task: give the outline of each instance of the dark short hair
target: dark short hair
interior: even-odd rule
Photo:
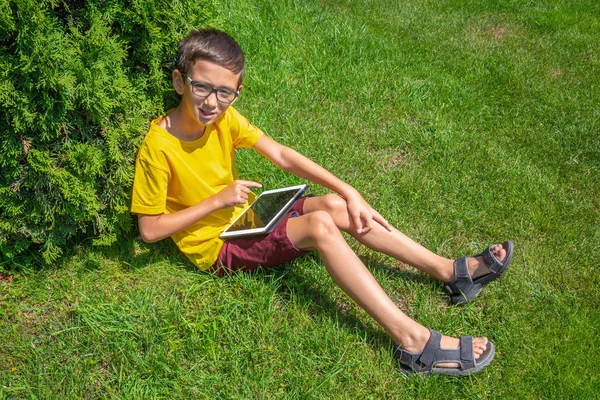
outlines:
[[[185,75],[197,60],[204,60],[212,62],[233,72],[240,75],[239,85],[242,82],[245,68],[245,57],[243,52],[238,43],[231,36],[226,33],[216,29],[202,29],[191,31],[179,44],[179,48],[177,58],[177,69]]]

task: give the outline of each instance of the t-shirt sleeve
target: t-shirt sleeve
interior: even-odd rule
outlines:
[[[230,118],[229,125],[234,147],[237,148],[252,148],[256,143],[264,134],[259,128],[252,124],[236,110],[232,107],[230,107]]]
[[[156,215],[164,213],[166,209],[167,192],[169,176],[169,171],[158,166],[146,158],[145,145],[140,151],[136,160],[135,174],[133,188],[131,212],[136,213]]]

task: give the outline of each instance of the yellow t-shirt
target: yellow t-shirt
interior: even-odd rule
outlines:
[[[172,213],[189,207],[219,192],[238,178],[234,163],[235,155],[234,148],[251,148],[264,133],[252,124],[231,106],[226,111],[214,124],[207,126],[204,135],[195,141],[183,141],[172,135],[158,125],[163,116],[153,120],[142,146],[137,154],[131,211],[135,213],[150,214]],[[243,211],[245,204],[234,207],[217,210],[191,226],[171,236],[181,251],[201,269],[207,270],[216,260],[224,242],[217,236]]]

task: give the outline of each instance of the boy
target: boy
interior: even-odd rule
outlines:
[[[491,246],[478,256],[461,258],[455,261],[438,256],[416,243],[394,228],[362,198],[354,188],[290,148],[276,142],[250,123],[232,107],[241,92],[245,65],[244,54],[233,38],[218,30],[200,30],[191,32],[179,45],[177,68],[172,73],[173,86],[181,98],[180,104],[164,116],[154,120],[137,157],[132,206],[132,212],[137,213],[142,240],[152,242],[171,236],[182,252],[200,268],[221,274],[238,270],[252,271],[259,265],[266,267],[287,262],[312,250],[318,251],[329,273],[337,285],[382,325],[398,345],[400,368],[404,373],[466,375],[481,370],[493,360],[495,346],[484,337],[451,338],[428,329],[409,318],[392,302],[344,239],[340,230],[346,231],[367,246],[411,265],[444,282],[453,303],[463,303],[475,297],[481,288],[504,273],[512,259],[513,246],[510,241]],[[260,187],[259,183],[238,179],[234,164],[235,148],[253,148],[281,169],[326,187],[339,194],[302,198],[271,234],[223,241],[218,237],[228,224],[239,215],[252,195],[250,189]]]

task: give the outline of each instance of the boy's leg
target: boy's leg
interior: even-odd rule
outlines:
[[[430,337],[429,330],[408,317],[393,303],[358,257],[348,245],[329,213],[322,211],[315,211],[296,218],[290,219],[287,223],[287,234],[292,243],[297,247],[303,249],[314,249],[318,251],[329,273],[337,285],[376,320],[392,337],[397,344],[401,344],[404,349],[413,352],[418,352],[422,351]],[[486,350],[487,338],[474,338],[473,347],[476,359]],[[459,340],[454,338],[443,336],[440,347],[447,348],[458,348]],[[454,367],[458,364],[440,364],[440,366]]]
[[[304,204],[304,212],[309,213],[317,211],[325,211],[330,215],[338,228],[349,233],[362,243],[371,248],[417,268],[443,282],[451,282],[454,278],[454,261],[437,255],[394,228],[391,233],[376,222],[373,229],[365,234],[360,234],[355,231],[348,213],[345,200],[338,195],[330,194],[324,196],[308,198]],[[469,258],[469,270],[473,279],[491,272],[485,265],[482,257]],[[499,245],[494,250],[495,255],[501,262],[506,256],[506,250]]]

